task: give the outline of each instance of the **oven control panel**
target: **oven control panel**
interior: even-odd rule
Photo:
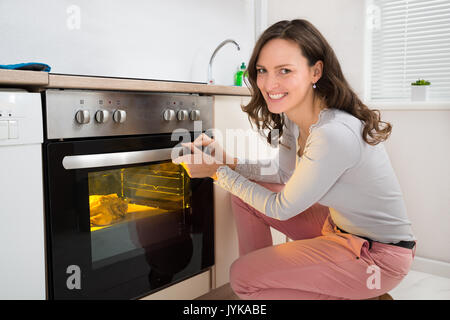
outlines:
[[[147,93],[80,90],[62,90],[53,89],[45,91],[46,129],[47,139],[61,139],[126,135],[136,135],[166,133],[172,133],[176,130],[201,131],[211,129],[213,124],[213,97],[194,94],[166,93]]]

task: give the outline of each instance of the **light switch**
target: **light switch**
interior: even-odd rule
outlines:
[[[14,120],[10,120],[9,123],[9,139],[18,139],[19,137],[19,125],[18,121]]]
[[[0,140],[8,139],[9,135],[8,130],[8,121],[0,121]]]

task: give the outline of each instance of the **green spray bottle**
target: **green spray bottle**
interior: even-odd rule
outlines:
[[[235,77],[235,86],[242,86],[244,82],[244,79],[243,81],[245,74],[246,66],[244,62],[243,61],[238,71],[236,72]]]

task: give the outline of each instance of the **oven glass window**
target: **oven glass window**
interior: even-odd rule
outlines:
[[[186,237],[190,231],[186,222],[190,214],[190,179],[182,166],[174,164],[168,161],[144,165],[101,171],[88,172],[91,243],[91,249],[93,268],[99,268],[119,261],[141,256],[148,256],[149,252],[166,248],[170,248],[170,244]]]

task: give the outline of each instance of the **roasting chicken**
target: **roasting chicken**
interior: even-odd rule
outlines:
[[[124,217],[127,212],[128,208],[128,203],[124,200],[118,197],[117,194],[111,194],[107,195],[92,195],[89,197],[90,211],[90,220],[91,226],[103,226],[111,224],[120,220]]]

